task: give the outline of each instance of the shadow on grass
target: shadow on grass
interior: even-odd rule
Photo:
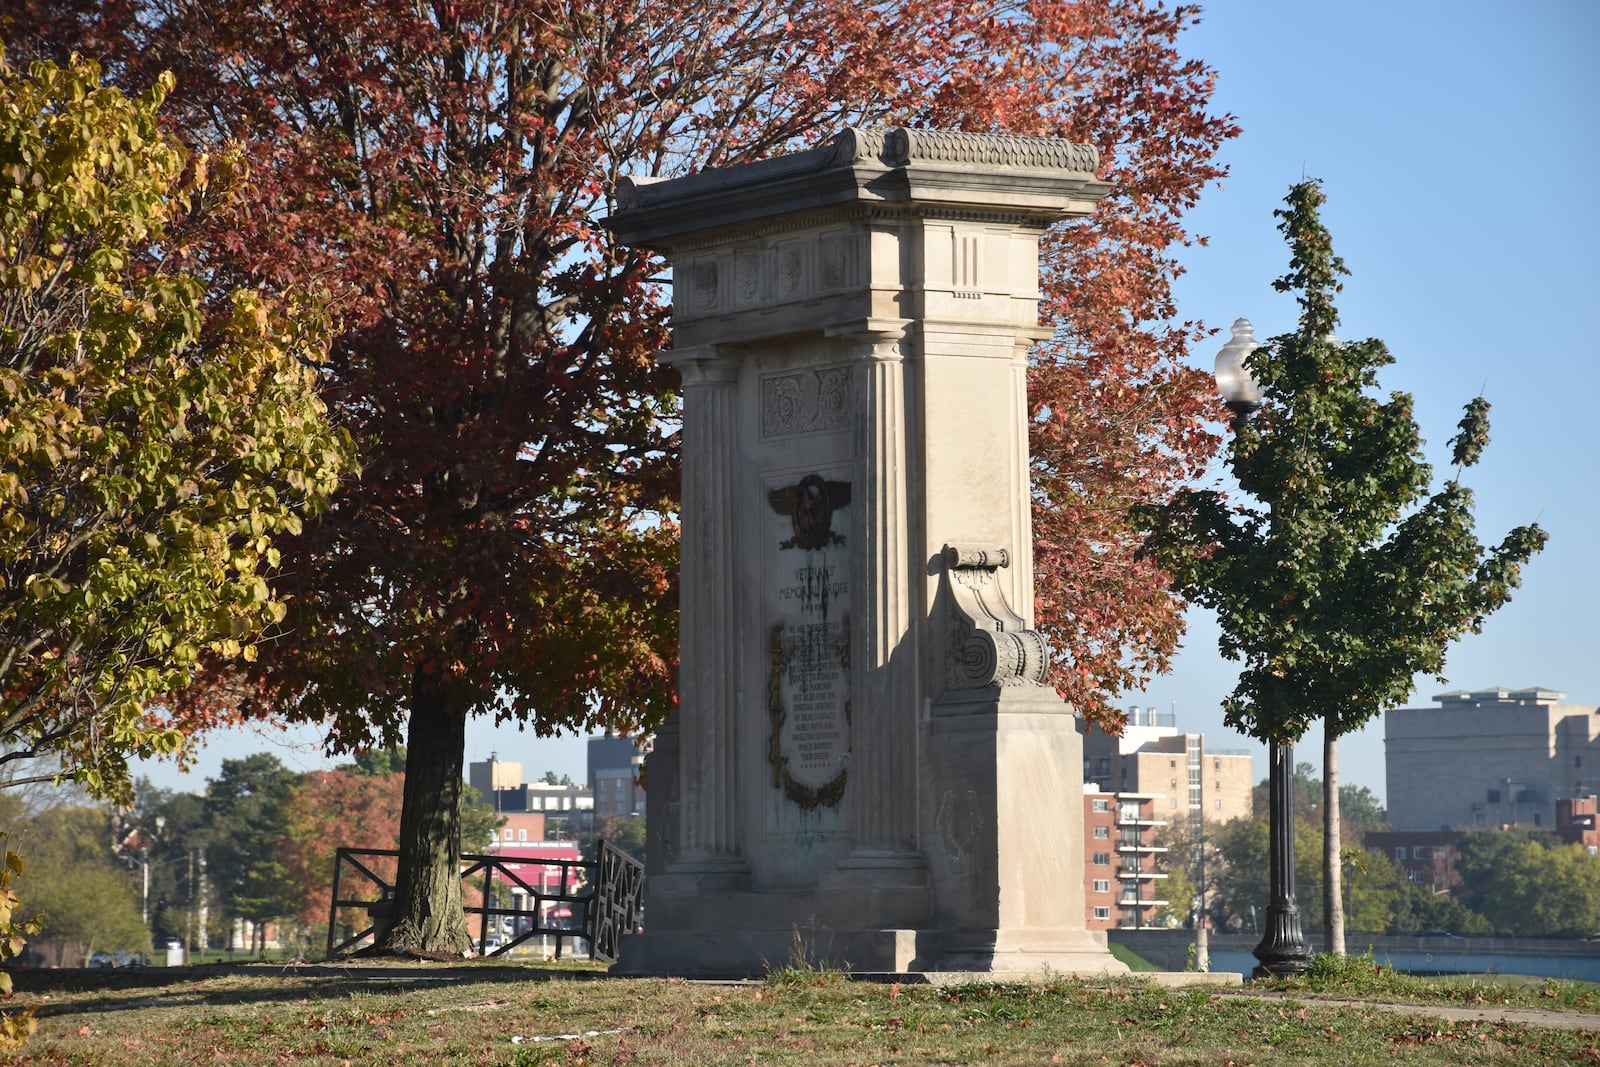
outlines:
[[[592,981],[609,977],[603,970],[499,963],[408,963],[390,964],[333,962],[317,964],[218,964],[188,967],[95,969],[61,968],[12,970],[15,991],[20,994],[60,995],[126,992],[127,996],[39,1003],[35,1009],[38,1017],[110,1012],[185,1005],[264,1004],[321,999],[344,999],[357,994],[401,993],[467,982],[479,985],[507,985],[556,980]]]

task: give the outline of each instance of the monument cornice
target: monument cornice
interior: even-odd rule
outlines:
[[[1094,147],[1055,139],[902,129],[862,130],[849,127],[823,146],[763,161],[670,179],[624,178],[618,186],[619,210],[604,223],[623,243],[669,251],[693,248],[719,235],[724,242],[730,232],[773,233],[763,227],[805,225],[801,218],[825,211],[838,218],[840,209],[855,202],[869,205],[883,217],[902,218],[907,206],[927,217],[929,212],[956,212],[955,217],[1042,228],[1061,218],[1089,213],[1111,186],[1095,177],[1100,155]]]
[[[816,229],[820,221],[835,225],[842,223],[908,225],[923,221],[937,221],[987,224],[1043,232],[1060,220],[1062,214],[931,204],[892,204],[865,202],[857,206],[833,210],[819,209],[762,219],[750,224],[705,231],[671,239],[670,246],[664,243],[658,246],[679,255],[714,249],[724,249],[733,244],[757,241]]]

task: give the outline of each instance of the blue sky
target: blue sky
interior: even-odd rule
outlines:
[[[1465,480],[1475,491],[1480,539],[1493,542],[1517,524],[1537,520],[1552,536],[1512,603],[1449,652],[1446,684],[1420,676],[1411,704],[1425,704],[1446,689],[1539,686],[1567,693],[1568,702],[1600,705],[1600,476],[1595,414],[1600,387],[1594,324],[1600,278],[1594,259],[1600,235],[1594,199],[1600,184],[1600,6],[1592,0],[1531,0],[1527,4],[1346,0],[1336,4],[1217,0],[1184,42],[1185,52],[1207,60],[1218,72],[1217,106],[1236,115],[1244,133],[1223,152],[1232,173],[1189,217],[1192,230],[1211,236],[1210,247],[1190,249],[1176,290],[1181,313],[1224,328],[1240,315],[1252,319],[1261,338],[1292,329],[1298,308],[1269,286],[1288,261],[1272,212],[1302,175],[1322,179],[1328,200],[1323,217],[1351,274],[1341,295],[1341,338],[1383,338],[1397,361],[1380,378],[1383,389],[1410,391],[1438,475],[1448,474],[1447,444],[1465,403],[1481,390],[1493,405],[1491,446]],[[1181,727],[1206,733],[1212,744],[1258,748],[1222,726],[1219,705],[1236,681],[1236,666],[1217,656],[1215,624],[1197,609],[1175,669],[1134,702],[1177,711]],[[1341,746],[1341,779],[1385,793],[1381,718]],[[1196,350],[1195,363],[1209,367],[1227,332]],[[1296,756],[1320,766],[1320,739],[1308,738]]]
[[[1384,389],[1409,391],[1439,471],[1462,406],[1481,390],[1492,403],[1492,445],[1467,480],[1476,493],[1480,537],[1493,541],[1519,523],[1536,520],[1552,535],[1513,602],[1450,652],[1446,684],[1419,677],[1414,705],[1445,689],[1538,686],[1565,692],[1569,702],[1600,705],[1600,435],[1600,352],[1594,324],[1600,304],[1600,213],[1600,1],[1532,0],[1517,6],[1473,0],[1343,0],[1335,5],[1276,0],[1216,0],[1180,45],[1218,70],[1217,108],[1234,114],[1245,132],[1223,151],[1233,173],[1190,216],[1191,231],[1210,236],[1210,246],[1188,250],[1177,292],[1181,318],[1202,318],[1224,333],[1195,351],[1195,363],[1208,368],[1234,317],[1250,317],[1262,338],[1293,328],[1294,300],[1270,289],[1288,260],[1272,212],[1302,175],[1322,179],[1329,199],[1323,216],[1351,273],[1342,296],[1340,337],[1382,337],[1398,361],[1380,377]],[[1176,710],[1181,728],[1205,733],[1213,747],[1260,749],[1222,725],[1220,703],[1235,683],[1236,667],[1217,656],[1215,626],[1198,610],[1172,673],[1122,702]],[[582,739],[543,739],[478,723],[469,726],[467,759],[520,759],[531,777],[548,769],[583,776]],[[201,751],[198,773],[181,777],[156,764],[145,771],[168,788],[198,790],[223,759],[266,748],[301,770],[324,765],[310,736],[247,735],[218,738]],[[1384,795],[1382,719],[1343,743],[1342,779]],[[1320,765],[1320,744],[1308,738],[1297,757]]]

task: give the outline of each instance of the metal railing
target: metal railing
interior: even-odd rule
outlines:
[[[587,942],[589,958],[615,963],[621,937],[638,928],[642,906],[643,866],[604,839],[598,842],[596,861],[550,859],[463,853],[461,879],[483,877],[482,903],[464,907],[480,956],[500,956],[535,938],[555,938],[555,958],[561,958],[567,940]],[[329,918],[327,953],[329,958],[379,933],[381,925],[392,916],[394,885],[374,869],[372,858],[398,859],[398,850],[336,848]],[[370,923],[335,942],[340,908],[363,910]],[[524,879],[520,869],[537,865],[543,876],[532,883]],[[509,907],[496,903],[502,888],[510,893]],[[547,875],[552,867],[560,871],[554,887]],[[509,939],[503,936],[509,920]]]

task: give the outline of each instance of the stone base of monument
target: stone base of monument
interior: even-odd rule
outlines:
[[[611,973],[629,976],[664,975],[692,978],[750,978],[794,967],[838,969],[857,976],[890,975],[899,976],[964,974],[971,980],[1025,980],[1057,975],[1126,974],[1129,969],[1108,952],[1104,939],[1083,931],[1061,931],[1058,937],[1033,938],[1029,944],[1014,944],[1002,931],[856,930],[794,927],[789,929],[653,933],[633,934],[621,941],[621,958]]]
[[[952,692],[931,707],[921,812],[921,849],[917,852],[853,852],[804,887],[775,886],[736,866],[681,858],[648,877],[645,932],[623,938],[617,974],[712,978],[751,977],[798,964],[835,967],[856,974],[963,973],[974,979],[1025,979],[1051,974],[1121,974],[1129,969],[1107,951],[1105,935],[1084,929],[1082,746],[1069,707],[1049,688],[1012,686]]]

